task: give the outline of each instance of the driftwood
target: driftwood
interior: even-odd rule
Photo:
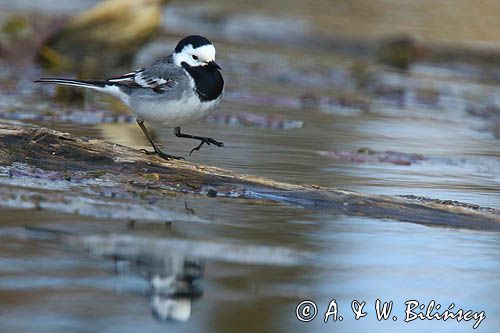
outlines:
[[[343,190],[325,188],[314,185],[301,185],[274,181],[266,178],[241,174],[216,167],[199,165],[186,161],[166,161],[131,148],[93,139],[77,137],[70,134],[26,124],[0,122],[0,205],[21,208],[36,208],[108,218],[135,220],[144,219],[154,221],[169,220],[168,210],[162,209],[162,203],[183,193],[197,196],[220,197],[234,197],[240,200],[273,201],[315,210],[327,210],[333,213],[355,216],[365,216],[380,219],[389,219],[431,225],[479,229],[500,229],[500,214],[498,210],[463,203],[408,196],[404,197],[366,194]],[[197,220],[186,215],[180,219]],[[125,206],[125,213],[119,211]]]

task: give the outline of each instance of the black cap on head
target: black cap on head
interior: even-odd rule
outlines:
[[[174,51],[177,53],[181,52],[182,50],[185,46],[190,44],[195,48],[206,45],[211,45],[212,43],[207,38],[197,35],[191,35],[182,39],[177,45]]]

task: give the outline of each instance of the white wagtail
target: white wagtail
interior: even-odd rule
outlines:
[[[180,158],[162,152],[153,141],[144,124],[144,120],[174,128],[174,134],[178,137],[200,140],[200,144],[191,150],[189,154],[200,149],[206,142],[223,148],[224,144],[211,138],[181,133],[181,126],[188,124],[201,118],[210,110],[217,106],[221,99],[224,83],[219,66],[215,61],[216,50],[212,42],[202,36],[192,35],[180,40],[172,54],[156,61],[149,66],[126,74],[121,76],[100,81],[77,80],[58,78],[42,78],[34,82],[50,83],[88,88],[109,94],[119,99],[131,108],[136,115],[138,124],[154,148],[154,152],[146,152],[150,154],[156,154],[165,159]]]

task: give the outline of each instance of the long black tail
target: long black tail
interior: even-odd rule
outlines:
[[[100,90],[104,88],[109,84],[105,81],[99,81],[79,80],[59,78],[41,78],[39,79],[34,81],[34,82],[39,83],[47,83],[63,85],[69,86],[82,87]]]
[[[105,93],[109,94],[121,100],[126,103],[128,103],[129,95],[124,91],[116,83],[108,81],[79,80],[59,78],[41,78],[33,82],[40,83],[45,83],[62,85],[67,86],[80,87],[87,88],[99,91]]]

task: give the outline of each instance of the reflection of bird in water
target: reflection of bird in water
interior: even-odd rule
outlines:
[[[119,274],[137,274],[147,280],[150,286],[148,294],[150,301],[153,317],[160,321],[186,321],[190,318],[192,301],[203,297],[203,288],[201,284],[204,273],[204,259],[189,257],[183,253],[152,247],[142,247],[132,242],[128,243],[113,242],[106,238],[92,237],[92,241],[86,244],[92,253],[114,260],[114,273]],[[74,237],[70,233],[55,229],[26,226],[25,228],[38,237],[44,237],[44,239],[55,239],[78,243],[83,240]]]
[[[186,321],[190,318],[191,312],[191,299],[187,298],[178,298],[174,299],[159,295],[154,295],[151,300],[152,312],[154,318],[161,321],[166,321],[170,320],[177,321]]]
[[[203,294],[203,288],[201,285],[204,269],[204,264],[203,260],[194,258],[188,258],[181,254],[172,252],[161,258],[151,255],[141,254],[139,253],[135,256],[128,254],[124,256],[114,255],[116,272],[122,274],[128,274],[131,272],[135,272],[142,276],[149,282],[150,290],[148,294],[152,310],[152,314],[154,318],[160,321],[186,321],[190,318],[192,301],[201,298]]]
[[[170,320],[179,321],[186,321],[190,318],[192,301],[203,296],[203,289],[200,284],[204,269],[203,261],[199,259],[184,259],[181,270],[176,273],[172,272],[168,275],[154,274],[150,279],[150,285],[152,289],[151,300],[152,313],[155,318],[161,321],[166,321]]]

